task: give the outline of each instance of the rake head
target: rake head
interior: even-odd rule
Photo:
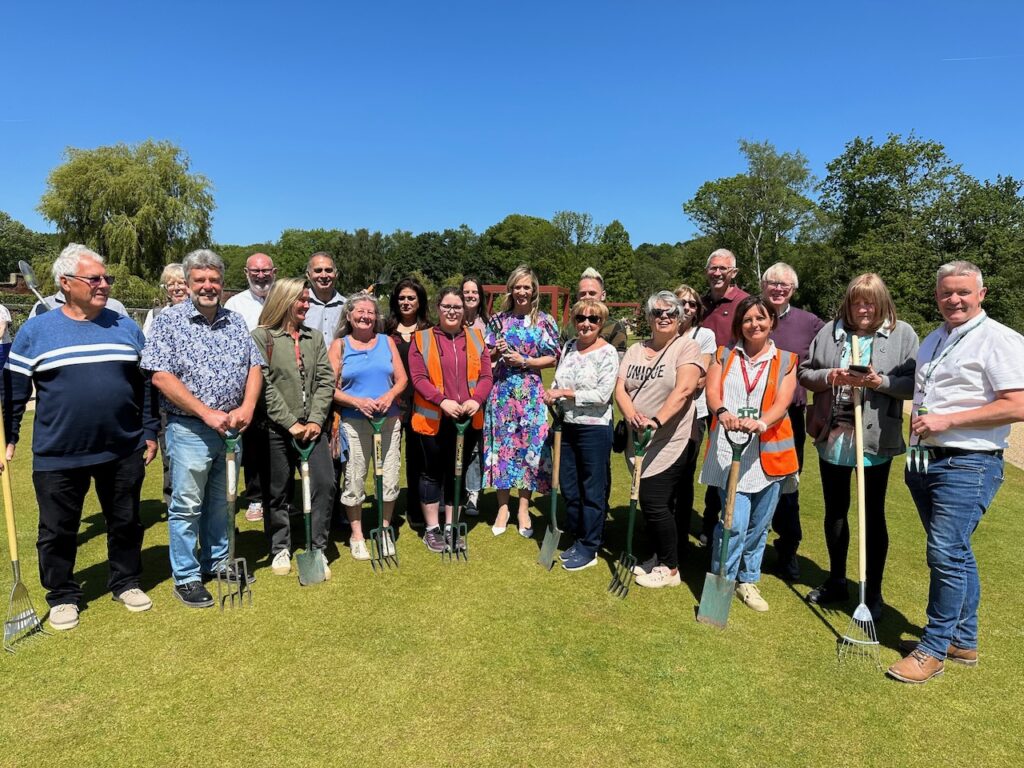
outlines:
[[[618,561],[614,564],[612,578],[609,585],[608,590],[612,595],[624,599],[627,595],[634,578],[634,568],[637,564],[636,556],[623,552]]]
[[[846,660],[857,661],[865,661],[874,666],[877,670],[881,671],[880,654],[880,646],[872,617],[870,611],[865,603],[861,602],[857,607],[843,636],[837,639],[837,658],[840,663]]]
[[[466,537],[468,532],[466,523],[460,523],[453,525],[446,525],[444,531],[445,548],[441,553],[441,558],[450,562],[462,560],[468,563],[468,550]]]
[[[392,526],[388,525],[370,530],[371,550],[371,556],[370,560],[371,566],[375,572],[384,570],[385,566],[389,568],[399,568],[399,563],[396,550],[394,530]]]
[[[5,651],[15,653],[15,644],[30,637],[47,635],[33,606],[26,587],[20,580],[16,580],[11,594],[7,617],[4,624],[4,637],[3,644]]]
[[[250,608],[252,604],[252,595],[246,558],[234,558],[227,561],[218,568],[216,573],[218,600],[222,612],[227,605],[232,608],[243,607],[247,597]]]

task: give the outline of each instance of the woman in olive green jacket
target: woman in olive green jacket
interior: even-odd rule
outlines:
[[[295,471],[301,460],[296,445],[315,444],[308,458],[311,488],[312,548],[320,552],[329,578],[325,553],[334,498],[335,474],[329,446],[328,429],[334,382],[323,335],[302,325],[309,306],[309,285],[304,279],[286,278],[275,282],[268,296],[253,336],[264,357],[263,373],[264,388],[257,412],[256,427],[263,443],[262,458],[258,463],[263,499],[265,530],[269,540],[273,574],[286,576],[290,571],[290,560],[293,549],[290,537],[289,503],[293,495]]]

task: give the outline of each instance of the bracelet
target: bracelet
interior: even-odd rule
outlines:
[[[651,418],[651,422],[652,420],[658,429],[662,428],[663,424],[656,416]]]

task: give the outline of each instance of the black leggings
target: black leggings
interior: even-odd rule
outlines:
[[[639,489],[639,501],[644,517],[648,542],[651,552],[656,555],[658,564],[671,569],[678,569],[678,542],[679,536],[675,514],[676,486],[685,475],[687,466],[697,449],[696,444],[691,440],[675,462],[665,470],[653,476],[641,479]]]
[[[830,577],[833,581],[846,578],[847,558],[850,540],[850,529],[848,519],[851,503],[851,478],[856,468],[833,465],[818,458],[825,504],[824,533],[830,561]],[[865,468],[865,477],[866,592],[868,601],[881,595],[881,585],[889,543],[885,515],[885,500],[889,473],[892,462],[888,461],[882,464]]]
[[[451,419],[442,416],[438,434],[434,435],[417,434],[416,438],[420,448],[422,461],[419,479],[419,497],[423,504],[438,503],[442,498],[442,490],[445,503],[454,503],[454,483],[455,451],[457,432]],[[463,453],[462,482],[462,494],[465,494],[465,475],[474,446],[480,438],[480,431],[471,427],[466,430]]]

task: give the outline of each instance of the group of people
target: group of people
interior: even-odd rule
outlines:
[[[293,552],[289,512],[300,456],[309,462],[313,546],[330,578],[327,552],[333,516],[344,511],[351,557],[370,559],[361,513],[375,436],[380,436],[383,516],[389,523],[395,514],[404,444],[408,521],[422,521],[424,545],[434,553],[466,545],[450,527],[458,507],[475,516],[483,488],[495,489],[494,536],[503,535],[514,517],[519,535],[532,536],[531,499],[553,485],[549,411],[562,427],[559,478],[570,542],[559,558],[568,572],[597,564],[608,517],[613,446],[642,465],[639,494],[647,542],[634,579],[645,588],[676,587],[690,527],[697,459],[706,444],[700,482],[707,486],[700,538],[718,562],[729,473],[738,445],[740,470],[725,561],[739,600],[758,612],[769,608],[758,587],[770,527],[778,532],[774,565],[783,579],[799,579],[799,484],[806,435],[811,437],[821,476],[830,575],[806,599],[820,605],[846,602],[851,476],[858,461],[854,403],[862,405],[867,554],[866,600],[875,622],[884,611],[882,584],[888,545],[884,505],[892,461],[904,453],[904,403],[911,400],[911,453],[927,460],[907,464],[906,479],[926,532],[931,582],[924,634],[888,672],[899,681],[922,682],[942,672],[945,660],[976,664],[979,582],[970,537],[999,487],[1009,425],[1024,418],[1024,337],[985,315],[982,272],[965,261],[940,267],[934,293],[945,322],[920,344],[877,274],[858,275],[850,282],[836,316],[828,322],[790,305],[799,277],[786,263],[770,266],[753,296],[736,287],[736,256],[721,248],[707,259],[707,292],[685,285],[651,294],[642,308],[651,336],[628,347],[623,323],[610,318],[601,275],[589,268],[581,277],[565,329],[540,308],[538,277],[525,265],[511,272],[498,311],[489,316],[480,282],[472,278],[437,292],[431,324],[427,293],[412,277],[401,280],[391,292],[387,317],[372,289],[341,297],[331,254],[311,255],[304,277],[278,279],[270,256],[254,253],[245,264],[249,288],[222,304],[224,265],[215,252],[197,249],[160,276],[168,301],[148,314],[143,329],[110,305],[111,278],[99,253],[72,243],[52,265],[62,302],[27,321],[14,338],[5,372],[4,415],[12,460],[26,407],[34,388],[33,478],[39,505],[38,563],[54,629],[76,627],[82,591],[73,574],[84,495],[93,482],[108,527],[109,590],[130,611],[146,611],[153,603],[139,586],[143,529],[139,516],[142,480],[162,441],[174,595],[190,608],[213,605],[205,580],[247,578],[228,561],[227,439],[241,433],[248,520],[263,520],[272,573],[289,574]],[[456,435],[464,438],[463,476],[455,483]],[[550,387],[541,378],[546,368],[555,368]],[[649,435],[643,455],[631,447]],[[613,402],[623,414],[613,427]]]

